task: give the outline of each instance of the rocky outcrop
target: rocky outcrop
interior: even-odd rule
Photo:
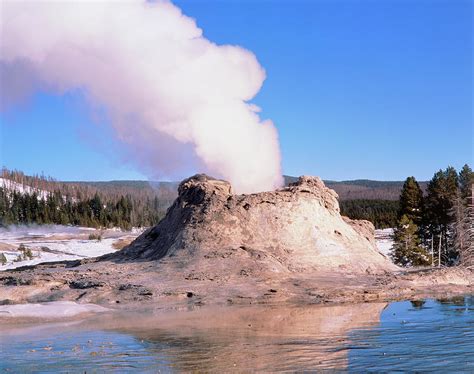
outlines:
[[[375,249],[377,249],[375,238],[375,228],[373,224],[369,221],[365,220],[354,220],[342,215],[342,219],[348,224],[357,232],[368,240]]]
[[[325,186],[319,178],[303,176],[296,182],[281,190],[245,195],[234,195],[230,183],[200,174],[184,180],[179,186],[179,195],[165,217],[159,224],[145,232],[126,248],[103,259],[121,262],[143,260],[162,260],[180,270],[198,272],[208,270],[230,274],[235,273],[302,273],[318,271],[371,272],[381,272],[397,269],[390,261],[378,252],[374,244],[372,224],[365,221],[354,221],[341,217],[336,193]]]

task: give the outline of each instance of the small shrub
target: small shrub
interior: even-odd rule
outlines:
[[[31,260],[34,257],[32,252],[30,248],[27,248],[24,252],[24,256],[25,260],[27,258]]]
[[[88,240],[96,240],[100,242],[102,239],[102,234],[100,233],[91,233],[88,238],[90,239]]]
[[[17,262],[30,259],[30,261],[34,257],[32,252],[30,248],[27,247],[23,244],[19,244],[21,245],[17,248],[20,252],[20,253],[15,261],[16,262]]]
[[[6,265],[7,261],[7,259],[4,253],[1,253],[0,256],[0,262],[2,265]]]

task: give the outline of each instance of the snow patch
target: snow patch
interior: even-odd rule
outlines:
[[[40,263],[81,259],[91,257],[98,257],[115,251],[112,245],[117,239],[104,239],[100,241],[92,240],[74,240],[43,241],[30,243],[21,242],[31,249],[33,258],[26,260],[15,262],[20,252],[7,251],[3,252],[8,261],[6,265],[0,265],[0,270],[14,269],[18,267],[35,265]]]
[[[381,229],[375,230],[375,238],[377,247],[380,252],[390,258],[391,250],[392,252],[393,242],[393,228],[389,228],[387,229]]]
[[[86,313],[97,313],[109,311],[110,310],[95,304],[79,304],[75,302],[67,301],[59,301],[57,302],[53,302],[34,304],[0,305],[0,317],[8,317],[12,318],[16,317],[43,318],[62,318],[75,316]]]
[[[90,228],[55,225],[34,225],[32,226],[12,226],[0,229],[0,254],[4,255],[7,261],[3,266],[0,262],[0,271],[39,264],[39,263],[82,259],[85,258],[102,256],[108,253],[115,252],[114,243],[118,240],[132,240],[138,236],[142,230],[135,230],[132,232],[117,230],[98,230]],[[26,258],[19,249],[20,244],[31,251],[30,256]],[[101,234],[102,240],[92,240],[88,238],[91,233]]]

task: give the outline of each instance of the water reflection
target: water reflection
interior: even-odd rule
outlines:
[[[349,349],[349,367],[355,371],[362,370],[368,367],[375,371],[440,371],[461,371],[474,372],[474,299],[471,295],[451,298],[413,302],[400,302],[390,304],[382,313],[380,326],[373,329],[356,329],[349,334],[352,345],[365,349]]]
[[[426,301],[424,300],[412,300],[410,302],[413,308],[420,309],[422,309],[426,303]]]
[[[62,323],[3,328],[0,340],[0,369],[9,369],[13,372],[70,370],[75,371],[106,371],[173,372],[194,371],[211,372],[234,371],[296,371],[322,369],[348,369],[356,371],[419,370],[474,370],[474,319],[473,296],[447,300],[423,300],[392,303],[298,307],[261,307],[204,308],[188,312],[147,313],[100,316],[78,323]]]
[[[165,353],[177,370],[222,371],[234,368],[245,371],[251,370],[268,371],[276,370],[309,369],[317,366],[342,368],[347,366],[347,352],[336,349],[347,339],[347,334],[355,327],[363,326],[368,327],[378,323],[380,315],[386,304],[359,304],[350,306],[304,307],[282,308],[260,307],[204,309],[182,315],[171,314],[164,316],[144,318],[140,327],[135,324],[130,325],[129,320],[120,321],[113,328],[128,332],[152,344],[149,348]]]
[[[283,307],[243,307],[203,308],[189,312],[122,314],[107,317],[99,316],[79,324],[58,324],[26,329],[14,329],[4,330],[2,345],[3,362],[0,367],[17,369],[55,370],[74,366],[79,369],[108,368],[135,368],[141,371],[204,371],[255,370],[268,371],[330,367],[343,368],[347,366],[347,351],[337,349],[345,341],[351,329],[362,326],[369,327],[378,323],[381,311],[387,304],[360,304],[343,306]]]

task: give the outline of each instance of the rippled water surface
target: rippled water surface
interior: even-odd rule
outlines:
[[[313,370],[330,368],[349,371],[426,370],[474,371],[474,296],[450,299],[405,302],[305,307],[253,307],[209,309],[204,308],[189,312],[148,313],[99,316],[80,322],[70,322],[8,326],[1,325],[0,350],[0,370],[4,372],[124,372],[241,371]]]

